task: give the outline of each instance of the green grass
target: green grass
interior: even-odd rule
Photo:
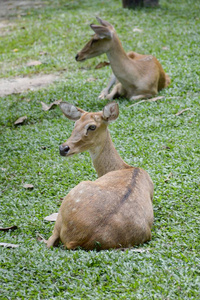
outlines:
[[[1,198],[0,213],[1,227],[17,225],[18,229],[12,232],[0,232],[0,241],[21,245],[15,249],[0,248],[0,299],[164,299],[199,299],[200,278],[199,265],[199,250],[200,145],[200,122],[199,97],[200,87],[199,55],[200,34],[199,5],[198,1],[160,1],[160,8],[154,9],[122,10],[120,1],[84,1],[45,1],[46,5],[39,10],[29,10],[27,15],[17,18],[13,16],[10,20],[13,24],[7,35],[0,37],[0,56],[1,78],[31,75],[39,73],[60,73],[60,79],[48,88],[17,95],[0,98],[1,137]],[[151,242],[141,246],[143,253],[135,253],[131,249],[124,251],[66,251],[62,246],[50,250],[36,240],[37,231],[48,239],[55,224],[45,222],[44,217],[58,210],[61,198],[73,187],[83,180],[94,180],[96,176],[88,152],[66,159],[59,156],[58,146],[69,137],[74,124],[64,118],[58,108],[47,112],[42,111],[40,101],[48,103],[61,98],[89,111],[97,111],[102,109],[106,101],[98,101],[97,97],[107,82],[111,72],[109,67],[98,70],[93,69],[98,62],[106,60],[105,56],[92,59],[80,64],[73,59],[92,33],[88,25],[95,20],[95,15],[99,15],[114,25],[126,51],[134,50],[141,53],[151,53],[157,57],[172,80],[170,87],[160,92],[165,98],[156,102],[145,102],[128,109],[132,103],[125,99],[119,99],[120,113],[119,119],[110,126],[111,135],[118,151],[125,161],[132,165],[141,167],[147,170],[153,179],[155,187],[154,206],[155,218]],[[24,115],[28,116],[23,126],[14,126],[14,120]],[[30,68],[25,65],[30,60],[40,60],[42,65]],[[27,190],[23,186],[26,182],[34,185],[34,190]],[[174,115],[183,108],[191,108],[179,116]],[[143,29],[142,33],[132,31],[136,27]],[[87,82],[89,77],[96,77],[96,81]],[[46,51],[47,55],[41,55],[40,51]]]

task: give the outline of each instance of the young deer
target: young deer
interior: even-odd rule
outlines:
[[[117,104],[112,102],[106,105],[102,112],[93,112],[89,113],[63,101],[60,105],[61,109],[67,118],[76,122],[70,138],[65,143],[60,146],[60,154],[63,156],[70,156],[88,150],[90,154],[97,173],[100,178],[94,181],[83,181],[70,191],[63,201],[61,205],[52,235],[47,242],[48,247],[57,245],[60,240],[67,249],[74,249],[80,246],[81,247],[88,250],[98,247],[102,249],[129,247],[143,243],[151,239],[151,229],[153,221],[153,210],[152,206],[153,192],[153,184],[151,179],[147,172],[142,169],[130,166],[124,162],[117,152],[111,140],[110,134],[107,128],[109,122],[114,121],[118,116],[119,112]]]
[[[98,16],[97,19],[102,26],[90,24],[90,26],[95,33],[92,38],[76,56],[76,61],[83,61],[90,58],[98,56],[105,53],[109,59],[113,74],[106,88],[103,89],[99,97],[101,99],[107,99],[111,100],[119,96],[126,97],[131,100],[137,100],[143,98],[148,98],[154,96],[162,89],[168,86],[170,82],[170,78],[164,71],[161,65],[157,59],[151,55],[142,55],[135,52],[129,52],[126,54],[117,35],[113,26],[106,21],[102,21]],[[111,92],[108,92],[115,83],[117,83]]]

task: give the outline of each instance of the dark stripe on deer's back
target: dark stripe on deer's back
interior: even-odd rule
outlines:
[[[134,168],[132,175],[131,181],[130,182],[128,186],[126,191],[122,197],[118,205],[114,207],[112,211],[109,214],[105,215],[103,222],[101,225],[106,225],[111,217],[115,214],[117,214],[120,209],[126,201],[127,201],[129,197],[132,193],[135,187],[137,182],[137,178],[140,172],[140,169],[138,168]]]
[[[137,180],[138,175],[140,171],[140,169],[139,168],[135,168],[133,172],[130,184],[129,184],[126,192],[122,198],[120,202],[120,204],[123,204],[129,197],[135,187]]]
[[[137,178],[140,172],[140,169],[138,168],[134,168],[133,171],[130,183],[129,184],[126,191],[122,197],[119,203],[119,205],[115,206],[114,205],[116,203],[113,203],[113,206],[114,206],[112,211],[104,216],[103,220],[101,219],[96,225],[96,233],[101,230],[102,227],[106,226],[112,216],[118,213],[121,208],[125,202],[126,202],[133,191],[135,187],[137,182]],[[92,237],[93,233],[92,231],[89,236],[88,234],[88,239],[90,239]]]

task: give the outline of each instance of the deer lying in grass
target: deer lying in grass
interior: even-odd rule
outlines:
[[[65,143],[60,146],[60,154],[63,156],[70,156],[88,150],[90,154],[97,173],[100,178],[94,181],[83,181],[70,191],[63,201],[61,205],[52,235],[47,242],[47,247],[56,246],[60,240],[67,249],[74,249],[80,246],[87,250],[93,249],[97,247],[104,249],[125,247],[129,247],[143,243],[151,239],[151,229],[153,221],[153,210],[152,206],[153,192],[153,184],[151,178],[145,170],[130,166],[124,162],[117,152],[111,140],[110,134],[107,128],[109,122],[114,121],[118,116],[119,112],[117,104],[112,102],[106,105],[102,112],[94,112],[88,113],[79,108],[65,102],[61,102],[60,107],[67,118],[76,122],[70,138]]]
[[[126,97],[131,100],[137,100],[143,98],[148,98],[154,96],[162,89],[168,86],[170,82],[170,78],[164,71],[161,65],[157,59],[151,55],[142,55],[135,52],[129,52],[126,54],[117,35],[113,26],[106,21],[102,21],[98,16],[97,19],[102,26],[90,24],[90,26],[95,33],[91,40],[90,40],[76,56],[76,61],[83,61],[90,58],[98,56],[105,53],[109,59],[113,74],[106,88],[103,89],[99,97],[101,99],[107,99],[111,100],[119,96]],[[112,91],[109,94],[110,88],[117,82]]]

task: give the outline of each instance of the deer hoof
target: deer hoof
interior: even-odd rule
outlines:
[[[99,96],[98,95],[98,99],[102,99],[101,100],[107,99],[108,92],[107,94],[107,92],[103,90]]]
[[[102,100],[106,99],[106,96],[104,94],[100,94],[98,97],[98,99]]]

